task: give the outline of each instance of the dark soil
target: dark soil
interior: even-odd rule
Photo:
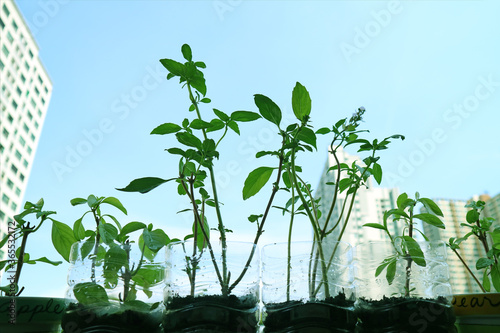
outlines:
[[[253,333],[257,332],[258,324],[258,301],[254,296],[242,297],[238,297],[231,295],[226,297],[214,295],[207,296],[188,297],[177,297],[171,298],[166,306],[166,312],[163,322],[163,328],[165,333],[216,333],[233,333],[237,332],[246,333]]]
[[[306,303],[299,301],[292,301],[266,305],[266,317],[264,323],[265,326],[264,333],[271,333],[349,333],[354,331],[357,320],[354,311],[354,302],[346,299],[344,294],[340,294],[335,297],[331,297],[321,301],[311,301]]]
[[[381,300],[373,300],[359,299],[356,310],[359,320],[357,333],[399,333],[403,332],[408,333],[456,333],[455,322],[455,316],[452,308],[450,304],[443,296],[436,299],[429,299],[409,297],[385,297]]]
[[[107,311],[105,307],[89,307],[78,304],[71,303],[64,314],[62,320],[61,325],[64,333],[135,333],[139,332],[158,333],[162,333],[160,328],[162,315],[161,311],[149,312],[134,311],[129,309],[122,311]]]

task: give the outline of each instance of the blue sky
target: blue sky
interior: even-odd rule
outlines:
[[[256,110],[252,95],[259,93],[271,97],[290,118],[292,90],[297,80],[307,87],[312,99],[312,121],[317,128],[331,125],[341,118],[348,117],[361,105],[367,109],[364,125],[373,139],[403,133],[407,140],[395,143],[381,156],[384,173],[383,186],[399,187],[400,191],[435,198],[465,199],[480,193],[498,194],[500,190],[499,166],[500,82],[499,3],[494,1],[82,1],[41,0],[17,2],[40,47],[40,56],[54,84],[53,93],[24,200],[36,201],[43,196],[47,208],[58,212],[58,219],[71,225],[83,212],[82,207],[71,207],[69,199],[91,195],[118,197],[129,210],[129,216],[115,215],[124,222],[139,220],[161,227],[172,237],[183,237],[190,229],[189,219],[175,213],[187,206],[185,198],[179,198],[173,186],[165,185],[145,195],[115,191],[136,178],[147,176],[172,177],[176,174],[177,160],[162,150],[176,145],[173,138],[148,135],[152,129],[163,122],[178,122],[189,116],[187,94],[174,80],[168,81],[158,60],[162,58],[182,59],[180,48],[185,42],[192,46],[194,59],[206,62],[207,96],[213,101],[205,111],[216,108],[228,113],[237,110]],[[268,191],[243,203],[241,191],[246,174],[260,165],[272,165],[273,160],[254,160],[253,155],[258,150],[279,145],[274,130],[262,122],[241,125],[241,136],[231,135],[221,149],[221,159],[216,163],[225,219],[234,240],[251,239],[256,227],[247,222],[247,215],[263,212]],[[26,283],[30,294],[62,294],[68,266],[64,264],[54,269],[28,268],[26,276],[48,274],[55,287],[39,288],[41,278]],[[327,157],[327,138],[318,142],[318,153],[300,161],[311,184],[316,186]],[[269,221],[262,242],[285,241],[285,221],[276,212]],[[49,245],[50,229],[48,225],[30,247],[39,249],[41,256],[58,257]],[[296,228],[296,239],[307,239],[311,234],[306,225]]]

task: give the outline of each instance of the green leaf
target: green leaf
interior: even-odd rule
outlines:
[[[466,215],[466,218],[467,222],[471,224],[476,223],[476,222],[479,218],[479,214],[480,215],[477,210],[473,209],[474,210],[469,210]]]
[[[325,127],[321,128],[316,131],[316,134],[325,135],[323,134],[328,134],[332,131],[329,128]]]
[[[439,228],[441,229],[445,229],[445,226],[443,222],[435,215],[428,213],[423,213],[421,214],[417,214],[413,216],[414,218],[419,219],[426,223]]]
[[[79,204],[84,204],[88,201],[86,199],[82,198],[73,198],[75,199],[71,199],[70,202],[72,206],[81,205]]]
[[[152,130],[150,134],[163,135],[168,134],[175,133],[181,130],[182,129],[181,126],[178,125],[173,123],[165,123],[163,124],[158,126]]]
[[[205,238],[204,231],[203,233],[204,230],[208,238],[209,241],[210,239],[210,228],[206,219],[207,218],[205,218],[202,224],[203,229],[201,229],[199,223],[197,226],[195,220],[192,227],[193,235],[194,238],[196,235],[197,246],[200,251],[202,251],[207,245],[207,241]]]
[[[62,261],[52,261],[45,257],[40,257],[42,258],[35,259],[31,259],[31,261],[38,262],[42,262],[50,264],[54,266],[58,266],[58,265],[62,264]]]
[[[385,226],[377,223],[367,223],[362,226],[364,227],[368,227],[384,230],[384,231],[386,230]]]
[[[105,304],[109,303],[108,297],[106,292],[104,288],[97,284],[90,282],[86,282],[82,283],[77,283],[73,289],[74,295],[78,302],[83,305],[94,305]]]
[[[316,148],[316,136],[313,130],[307,127],[303,127],[299,132],[297,137],[299,140],[311,145],[312,146],[315,148]]]
[[[124,226],[122,229],[120,233],[120,237],[122,237],[128,234],[138,230],[146,228],[146,226],[144,223],[136,221],[132,222],[130,222],[125,225]]]
[[[176,133],[177,140],[182,144],[192,147],[196,148],[201,149],[202,145],[201,141],[199,138],[192,134],[187,132],[180,132]]]
[[[99,204],[99,200],[93,195],[89,195],[87,199],[87,203],[88,205],[91,209],[95,209]]]
[[[135,179],[128,185],[124,188],[116,190],[127,192],[139,192],[143,194],[148,192],[152,190],[162,184],[167,182],[172,179],[166,180],[161,178],[153,177],[145,177],[143,178]]]
[[[311,99],[309,93],[305,87],[298,82],[297,82],[293,90],[292,95],[292,108],[295,115],[298,120],[303,121],[304,117],[309,115],[311,111]]]
[[[208,128],[212,125],[208,122],[206,122],[197,118],[193,120],[190,125],[191,127],[191,128],[199,130]]]
[[[399,195],[397,199],[397,205],[399,209],[404,210],[406,207],[405,203],[408,203],[408,195],[405,193],[403,193]]]
[[[204,96],[206,95],[206,93],[207,89],[205,80],[202,73],[198,71],[197,75],[192,78],[191,78],[190,82],[191,86],[199,92]]]
[[[229,128],[230,128],[236,133],[239,135],[240,135],[240,132],[238,124],[234,121],[229,121],[227,124]]]
[[[77,241],[81,240],[85,238],[85,230],[82,224],[82,218],[80,218],[74,222],[73,231],[74,236]]]
[[[159,251],[162,247],[168,244],[169,240],[168,236],[166,235],[164,231],[160,229],[155,229],[157,230],[149,231],[146,227],[143,231],[143,239],[145,244],[147,248],[154,252],[155,252]]]
[[[224,128],[225,127],[225,123],[219,119],[212,119],[210,122],[210,126],[207,130],[207,133],[210,132],[216,131]]]
[[[398,261],[394,260],[387,265],[386,278],[388,282],[389,286],[390,285],[392,284],[395,277],[396,272],[397,262]]]
[[[428,211],[434,213],[434,214],[442,217],[444,216],[441,210],[437,204],[432,200],[427,198],[421,198],[417,201],[420,201]]]
[[[181,52],[182,52],[184,58],[189,61],[192,61],[192,52],[190,46],[187,44],[183,44],[181,48]]]
[[[225,122],[227,122],[230,118],[227,114],[219,110],[214,108],[213,111],[217,117],[221,120]]]
[[[389,257],[389,258],[384,259],[382,263],[378,266],[375,273],[375,277],[378,277],[382,272],[391,262],[396,261],[397,260],[393,257]]]
[[[279,127],[281,121],[282,115],[280,108],[269,98],[263,95],[257,94],[254,97],[254,101],[259,110],[259,112],[262,116],[262,117],[271,122],[275,124]]]
[[[183,76],[185,71],[185,66],[182,64],[176,61],[169,59],[161,59],[160,61],[163,66],[171,73],[176,76]]]
[[[101,223],[98,228],[98,231],[100,235],[102,241],[107,244],[110,244],[114,242],[118,235],[118,230],[116,227],[109,223]]]
[[[245,200],[258,193],[265,184],[267,183],[273,172],[274,168],[268,167],[260,167],[250,172],[250,173],[244,183],[243,192],[243,199]]]
[[[498,264],[496,264],[492,267],[491,272],[491,279],[494,287],[497,292],[500,292],[500,268]]]
[[[106,197],[102,202],[113,206],[120,210],[121,211],[126,215],[127,215],[127,211],[120,201],[117,198],[113,197]]]
[[[476,265],[476,269],[479,270],[486,268],[490,266],[495,263],[495,260],[487,258],[481,258],[477,260]]]
[[[418,265],[424,267],[426,266],[426,262],[424,256],[424,255],[417,241],[416,241],[411,237],[407,236],[403,236],[404,243],[412,260]]]
[[[237,121],[244,122],[248,122],[256,120],[262,117],[257,113],[248,111],[234,111],[230,116],[232,120]]]
[[[374,163],[372,167],[372,173],[377,183],[380,185],[382,180],[382,170],[381,166],[378,163]]]
[[[75,237],[72,229],[67,225],[58,221],[52,220],[53,224],[52,225],[52,229],[51,236],[53,245],[56,250],[65,260],[69,262],[69,257],[71,249],[72,244],[77,241]]]
[[[491,284],[488,273],[488,270],[485,270],[483,274],[483,280],[482,284],[484,289],[488,292],[490,292],[491,288]]]

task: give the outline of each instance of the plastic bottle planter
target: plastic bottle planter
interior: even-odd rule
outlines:
[[[162,302],[165,262],[164,251],[160,251],[155,255],[146,250],[143,254],[135,242],[128,245],[112,245],[100,244],[95,253],[95,244],[91,242],[81,242],[73,244],[70,256],[70,266],[68,276],[68,287],[67,298],[72,299],[63,317],[61,325],[64,333],[80,332],[85,333],[94,333],[103,332],[112,333],[161,332],[161,321],[163,314]]]
[[[356,302],[356,310],[359,320],[358,326],[359,332],[382,333],[418,332],[447,333],[457,332],[454,325],[455,319],[451,305],[451,286],[449,282],[449,273],[446,261],[446,245],[442,242],[419,242],[425,259],[425,267],[412,263],[407,271],[409,261],[404,258],[397,260],[395,268],[395,274],[392,283],[388,284],[387,273],[387,267],[376,277],[376,271],[384,260],[396,254],[391,242],[368,242],[355,247],[356,284],[358,300]]]
[[[188,241],[169,244],[166,251],[166,258],[167,262],[165,296],[166,312],[163,324],[164,332],[256,332],[258,327],[259,305],[259,251],[253,243],[235,242],[227,242],[227,247],[225,253],[226,260],[223,260],[222,249],[220,241],[212,241],[212,250],[195,245],[193,241]],[[240,276],[240,281],[227,294],[223,294],[220,279],[225,273],[229,278],[228,286],[232,286]],[[248,266],[246,264],[253,249],[254,254]],[[246,273],[241,277],[241,273],[246,267]],[[217,264],[218,271],[214,267],[214,259]]]
[[[457,319],[457,326],[460,333],[474,333],[478,332],[485,333],[496,333],[500,332],[500,293],[480,293],[476,294],[458,294],[453,296],[453,300],[452,302]]]
[[[0,332],[5,333],[27,333],[31,332],[46,333],[54,333],[60,331],[60,327],[62,314],[66,306],[64,299],[60,298],[34,297],[16,297],[0,296]]]
[[[265,333],[276,332],[353,332],[356,324],[356,318],[354,312],[354,286],[352,249],[349,244],[340,242],[325,243],[320,249],[315,242],[292,242],[289,247],[289,243],[278,243],[266,245],[262,249],[262,298],[264,305],[263,320]]]

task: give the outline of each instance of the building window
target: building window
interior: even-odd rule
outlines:
[[[15,31],[19,30],[18,29],[18,27],[15,21],[13,19],[12,23],[12,27],[13,26]]]
[[[29,111],[28,110],[27,115],[30,121],[31,120],[33,119],[33,116],[31,112]]]
[[[29,132],[29,128],[26,124],[25,122],[23,125],[23,129],[27,135]]]
[[[39,74],[38,76],[38,80],[40,84],[43,84],[43,81],[41,77],[40,76]]]
[[[2,197],[2,201],[6,204],[8,204],[10,200],[8,196],[5,194],[3,194]]]
[[[7,181],[7,186],[11,189],[13,189],[14,184],[12,180],[8,178]]]
[[[23,166],[26,168],[28,168],[29,163],[28,162],[25,158],[23,161]]]
[[[37,87],[35,87],[35,92],[38,96],[40,93]]]
[[[2,29],[6,26],[5,25],[2,19],[0,17],[0,26],[2,30],[4,30]]]
[[[18,104],[17,103],[15,100],[12,100],[12,103],[11,103],[14,109],[17,109]]]
[[[22,92],[20,88],[18,87],[16,87],[16,91],[19,97],[20,96],[22,95]]]
[[[6,45],[2,45],[2,51],[7,58],[9,54],[9,53],[8,49],[4,46]]]
[[[11,34],[9,33],[11,32],[7,32],[7,39],[8,39],[10,43],[12,43],[14,39],[13,38]]]
[[[27,82],[26,81],[26,79],[24,75],[22,73],[20,77],[23,83]]]
[[[30,101],[31,103],[31,104],[35,109],[36,105],[36,104],[34,100],[33,99],[32,97]]]
[[[28,51],[29,53],[30,58],[33,58],[33,54],[31,50]]]
[[[0,220],[2,220],[2,222],[5,218],[5,213],[4,212],[0,210]]]
[[[5,138],[8,138],[9,134],[8,130],[4,128],[3,127],[2,133]]]
[[[24,64],[26,69],[28,72],[30,68],[30,67],[27,61],[26,60]]]
[[[22,182],[24,181],[25,177],[22,173],[20,173],[19,178]]]
[[[0,70],[3,70],[5,66],[4,67],[4,63],[0,60]]]
[[[14,211],[18,210],[17,209],[17,204],[14,202],[12,202],[11,205],[11,209]]]
[[[17,174],[18,170],[18,168],[13,164],[11,164],[11,171],[15,174]]]
[[[9,14],[10,16],[10,12],[5,5],[4,3],[2,6],[3,13],[4,12],[8,18]]]
[[[19,136],[19,143],[24,147],[26,143],[25,139],[21,136]]]
[[[30,134],[30,137],[33,142],[34,142],[36,138],[34,134]]]
[[[42,96],[41,100],[43,105],[45,105],[45,100]]]
[[[27,151],[30,156],[32,152],[32,149],[29,145],[27,148]]]
[[[21,191],[19,187],[16,187],[15,191],[15,195],[19,197],[21,193]]]
[[[38,116],[41,117],[42,117],[42,113],[41,110],[38,110]]]
[[[39,124],[36,120],[34,124],[34,125],[37,130],[39,128]]]
[[[15,153],[15,157],[19,160],[21,160],[22,156],[20,152],[16,149]]]
[[[4,147],[1,143],[0,145],[0,153],[3,153],[4,149]]]
[[[48,94],[48,90],[47,87],[44,87],[44,90],[46,94]]]

